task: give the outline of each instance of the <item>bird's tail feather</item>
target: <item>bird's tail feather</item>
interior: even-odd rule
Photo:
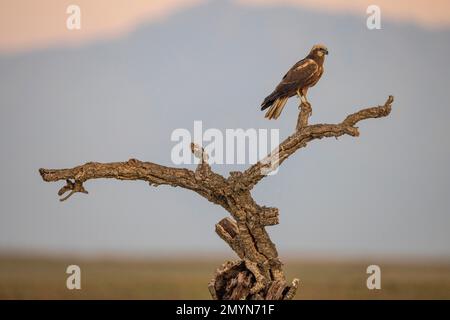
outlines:
[[[265,116],[265,118],[272,119],[277,119],[280,115],[288,99],[287,97],[282,97],[284,98],[279,98],[275,100],[273,104],[271,105],[269,109],[266,113]]]
[[[279,93],[275,91],[270,94],[270,95],[265,98],[261,105],[261,110],[264,110],[271,106],[279,97]]]

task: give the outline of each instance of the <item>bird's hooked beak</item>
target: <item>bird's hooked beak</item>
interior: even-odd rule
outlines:
[[[323,49],[324,54],[327,55],[329,54],[327,53],[329,53],[327,49]]]

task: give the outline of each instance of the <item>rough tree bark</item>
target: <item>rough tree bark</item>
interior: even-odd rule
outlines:
[[[295,132],[263,159],[242,172],[233,172],[226,178],[212,171],[208,161],[208,156],[203,149],[193,144],[191,145],[192,153],[201,160],[195,171],[182,168],[167,167],[153,163],[131,159],[125,162],[103,163],[90,162],[70,169],[40,169],[39,171],[44,181],[54,181],[65,180],[66,184],[59,190],[58,195],[63,196],[68,191],[68,195],[59,200],[64,201],[76,192],[87,193],[83,185],[88,179],[112,178],[122,180],[145,180],[152,186],[167,185],[189,189],[227,210],[231,216],[223,219],[216,224],[216,233],[227,243],[240,259],[236,261],[224,263],[217,271],[208,287],[213,299],[265,299],[270,300],[293,299],[299,285],[299,279],[294,279],[290,285],[285,278],[275,245],[271,240],[265,227],[278,224],[278,209],[259,205],[252,199],[251,190],[256,184],[298,150],[306,146],[308,142],[326,137],[338,137],[343,135],[358,136],[359,132],[355,125],[361,120],[388,116],[394,99],[390,95],[384,105],[364,109],[348,116],[340,124],[319,124],[309,125],[308,120],[312,111],[310,104],[301,104]]]

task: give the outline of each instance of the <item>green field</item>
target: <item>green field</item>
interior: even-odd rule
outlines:
[[[224,259],[184,259],[114,259],[46,258],[2,256],[0,260],[0,299],[210,299],[207,286],[216,268],[222,263]],[[284,262],[288,279],[295,277],[300,278],[301,286],[296,297],[298,299],[450,299],[450,263],[412,263],[406,262],[396,263],[387,261],[379,264],[382,272],[382,289],[369,291],[366,286],[367,275],[365,271],[370,262],[345,260],[339,261],[311,260],[302,261],[289,259]],[[81,269],[82,290],[67,290],[66,285],[66,267],[71,264],[79,265]]]

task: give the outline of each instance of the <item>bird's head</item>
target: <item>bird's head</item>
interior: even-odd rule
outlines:
[[[310,55],[321,58],[325,56],[323,55],[328,55],[328,50],[325,45],[321,44],[318,44],[313,46],[310,52]]]

